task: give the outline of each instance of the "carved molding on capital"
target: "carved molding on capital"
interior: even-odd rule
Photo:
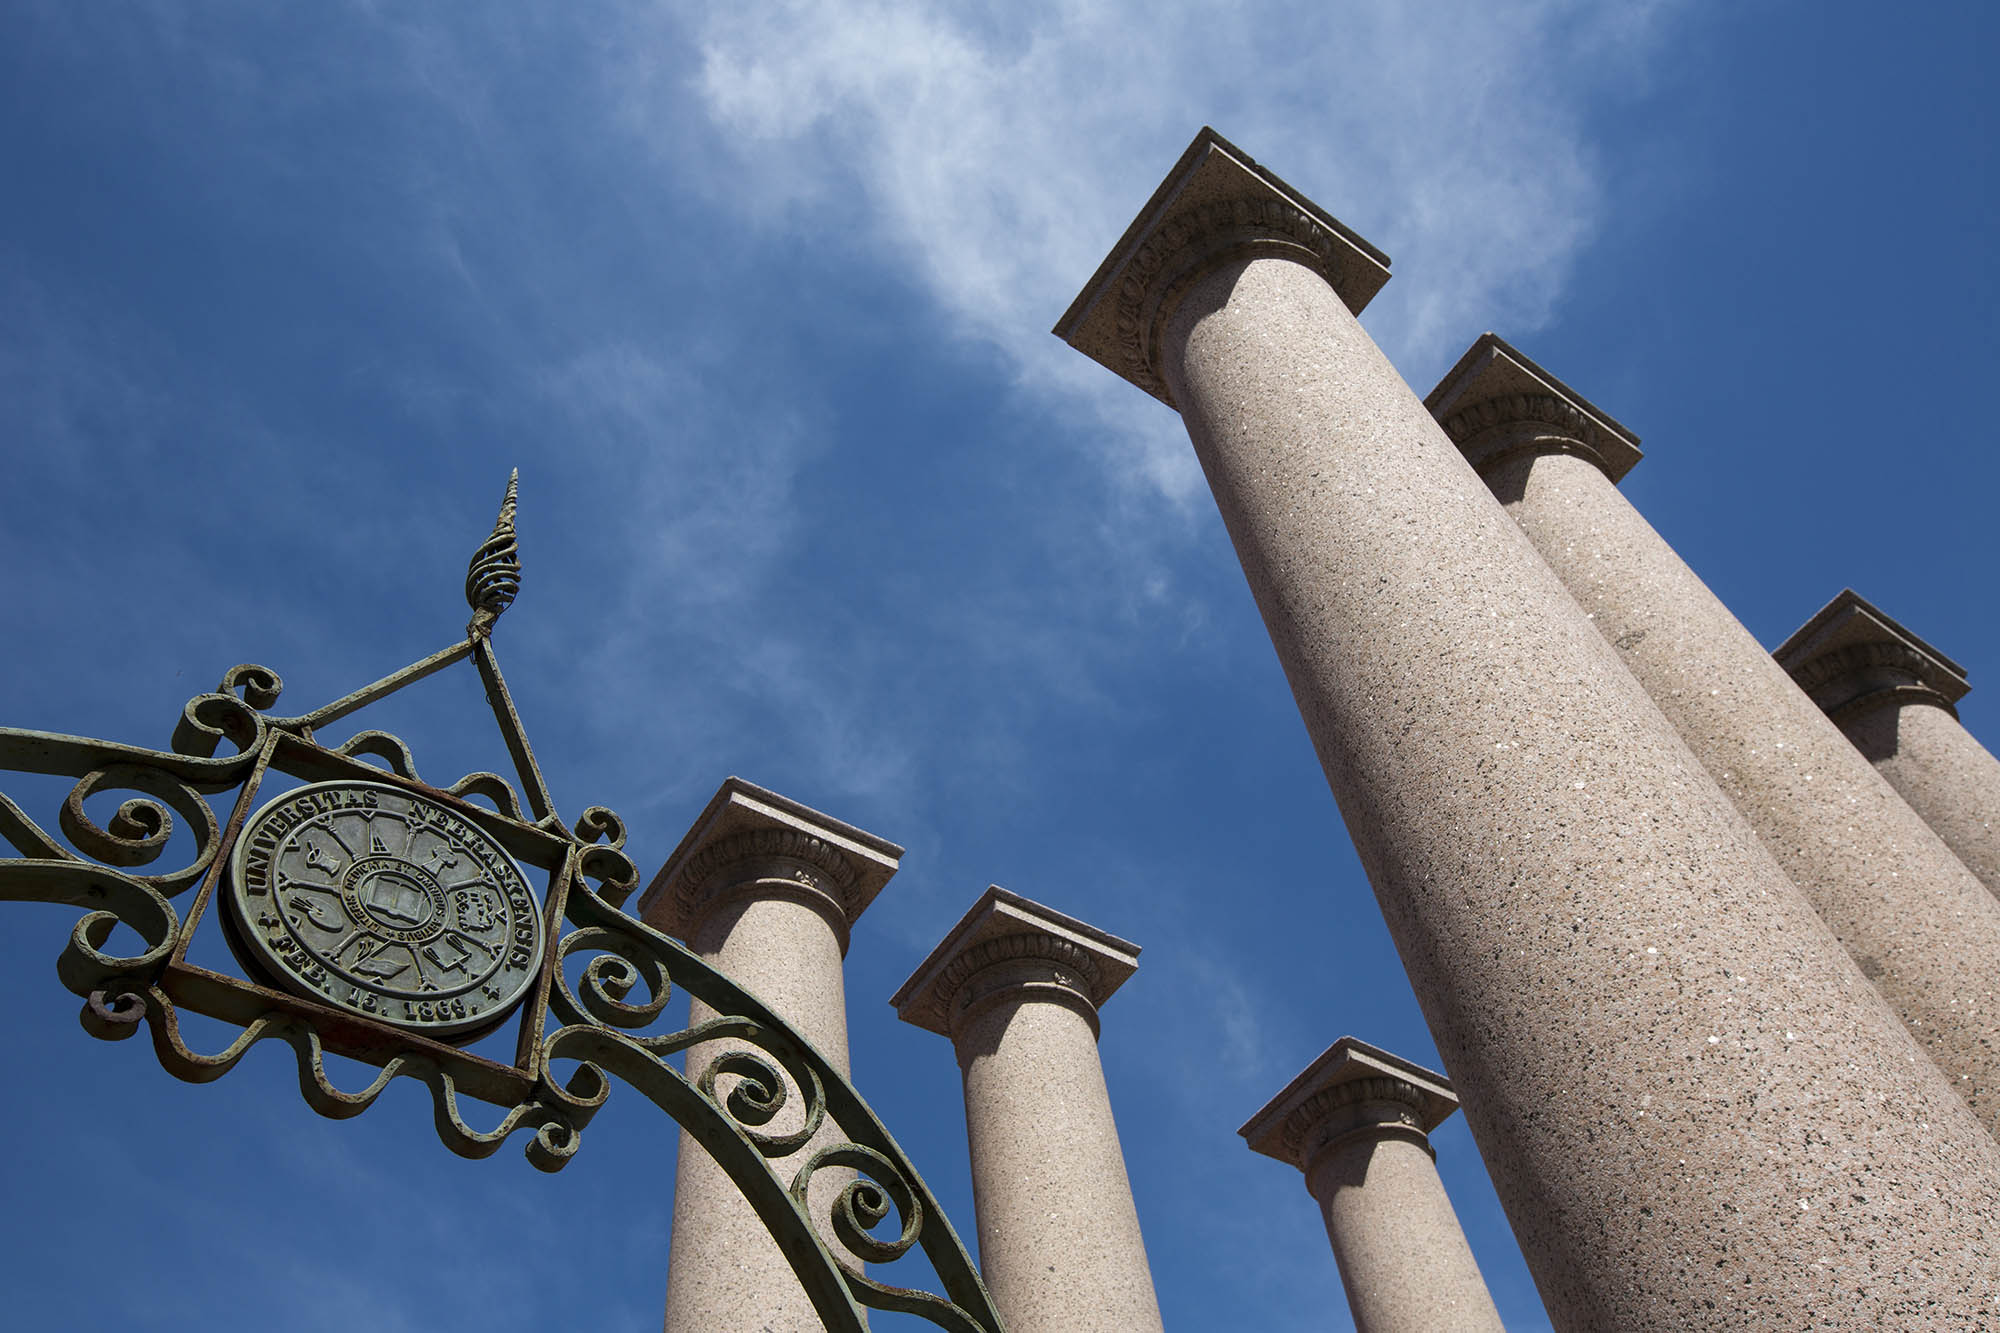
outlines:
[[[725,780],[639,899],[638,914],[646,923],[696,947],[695,938],[724,903],[756,897],[801,902],[826,917],[844,954],[850,927],[896,872],[903,850],[893,843],[812,809],[792,799],[733,776]]]
[[[1137,248],[1118,285],[1117,328],[1124,377],[1171,404],[1171,396],[1157,362],[1163,328],[1190,287],[1213,270],[1232,260],[1253,257],[1285,257],[1312,269],[1338,290],[1340,264],[1352,246],[1301,209],[1278,197],[1214,201],[1193,205],[1169,217]]]
[[[1229,259],[1266,254],[1296,260],[1324,278],[1349,311],[1358,315],[1389,278],[1389,257],[1210,128],[1201,129],[1054,327],[1054,333],[1079,351],[1172,407],[1160,363],[1160,333],[1190,284]]]
[[[1068,940],[1048,935],[1018,934],[983,940],[951,960],[937,977],[936,1001],[947,1015],[947,1028],[955,1039],[962,1026],[979,1012],[1012,995],[1070,1004],[1084,1014],[1095,1032],[1101,992],[1098,965],[1084,948]]]
[[[1136,970],[1139,946],[995,885],[988,889],[891,999],[902,1020],[955,1040],[976,1013],[1009,998],[1057,1003],[1077,1010],[1096,1032],[1098,1011]]]
[[[1444,1076],[1350,1036],[1338,1039],[1249,1120],[1239,1131],[1252,1151],[1284,1161],[1306,1173],[1311,1186],[1315,1166],[1342,1144],[1401,1137],[1431,1152],[1428,1134],[1454,1112],[1459,1102]]]
[[[758,828],[733,834],[704,846],[686,861],[676,885],[677,908],[683,920],[697,924],[723,900],[754,889],[765,893],[823,899],[846,925],[859,910],[856,875],[841,850],[810,834],[787,828]]]
[[[1930,659],[1910,646],[1892,640],[1849,644],[1824,652],[1790,670],[1794,681],[1837,723],[1844,724],[1880,707],[1918,703],[1934,705],[1957,718],[1954,701],[1929,680],[1934,668]]]
[[[1835,723],[1845,726],[1878,709],[1920,704],[1936,706],[1956,719],[1956,702],[1969,691],[1965,669],[1849,588],[1838,594],[1773,652],[1773,657],[1808,695]]]
[[[1387,1075],[1352,1079],[1315,1092],[1290,1112],[1282,1128],[1284,1146],[1294,1159],[1307,1166],[1329,1148],[1360,1135],[1394,1134],[1413,1138],[1429,1151],[1423,1116],[1429,1098],[1425,1091],[1402,1079]]]
[[[1568,385],[1493,332],[1482,334],[1423,401],[1441,428],[1479,474],[1491,480],[1494,470],[1506,461],[1528,455],[1570,454],[1591,463],[1616,485],[1641,459],[1638,437]]]
[[[1444,418],[1439,424],[1482,477],[1504,461],[1526,453],[1568,453],[1585,459],[1616,481],[1615,471],[1604,453],[1605,435],[1588,415],[1569,402],[1552,394],[1509,394],[1481,401]]]

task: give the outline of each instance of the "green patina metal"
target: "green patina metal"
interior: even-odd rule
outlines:
[[[295,1051],[303,1099],[320,1115],[343,1120],[365,1111],[395,1077],[413,1078],[429,1088],[438,1137],[457,1155],[485,1159],[520,1131],[531,1163],[550,1172],[568,1163],[617,1076],[673,1118],[729,1175],[779,1245],[828,1329],[862,1333],[865,1307],[918,1315],[953,1333],[1001,1333],[1002,1324],[970,1258],[915,1168],[848,1080],[780,1017],[694,953],[620,909],[639,881],[619,816],[595,805],[565,826],[547,789],[497,662],[491,633],[520,587],[514,524],[518,481],[511,477],[497,525],[470,562],[465,593],[473,614],[464,639],[310,713],[270,716],[284,686],[276,671],[244,663],[185,706],[167,752],[43,731],[0,728],[0,770],[77,779],[57,815],[67,847],[0,793],[0,837],[20,855],[0,859],[0,900],[53,902],[85,909],[57,963],[60,981],[84,1000],[82,1023],[96,1037],[118,1041],[147,1028],[162,1067],[187,1082],[208,1083],[229,1072],[258,1041],[281,1040]],[[371,785],[501,846],[518,864],[546,874],[532,980],[517,1011],[445,1040],[442,1025],[399,1024],[371,986],[308,988],[266,966],[230,976],[189,962],[188,945],[210,913],[226,931],[253,929],[220,908],[236,846],[274,773],[340,792]],[[421,780],[410,746],[385,731],[364,730],[331,747],[313,734],[419,680],[471,658],[479,673],[526,802],[503,776],[481,771],[439,788]],[[876,1282],[840,1256],[891,1266],[917,1250],[926,1258],[942,1293]],[[824,1237],[806,1203],[808,1182],[823,1167],[856,1173],[835,1198],[829,1220],[839,1245]],[[196,1053],[181,1038],[181,1009],[234,1024],[242,1031],[218,1053]],[[358,1092],[334,1087],[323,1064],[327,1051],[375,1065],[380,1073]],[[520,1031],[511,1066],[461,1047],[511,1021]],[[677,987],[718,1015],[679,1030],[657,1030]],[[144,874],[168,846],[177,814],[200,846],[180,868]],[[738,1043],[686,1073],[669,1058],[717,1038]],[[784,1180],[775,1167],[830,1125],[838,1132]],[[466,1097],[502,1109],[497,1126],[475,1130],[460,1113]],[[104,792],[134,792],[101,827],[83,806]],[[146,945],[135,955],[104,951],[121,923]],[[788,1132],[768,1128],[795,1097],[803,1110]],[[422,916],[422,892],[412,888],[405,911]],[[874,1229],[894,1218],[897,1235],[878,1239]],[[230,797],[225,820],[207,798]]]

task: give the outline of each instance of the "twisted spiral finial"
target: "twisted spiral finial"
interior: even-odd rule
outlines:
[[[513,469],[492,534],[476,551],[468,567],[465,589],[467,601],[474,614],[467,633],[477,636],[488,634],[493,624],[512,602],[519,591],[521,571],[515,528],[519,469]]]

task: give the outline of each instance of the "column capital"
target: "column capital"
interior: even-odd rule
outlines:
[[[691,940],[703,921],[722,903],[747,895],[795,897],[823,910],[835,924],[843,954],[847,946],[847,930],[897,870],[903,848],[733,775],[724,782],[640,898],[639,915],[647,924],[683,940]]]
[[[966,1019],[1006,996],[1024,991],[1080,1009],[1096,1029],[1096,1012],[1135,971],[1140,947],[996,885],[989,888],[891,998],[901,1020],[953,1039]]]
[[[1956,717],[1955,703],[1969,691],[1965,669],[1893,620],[1849,588],[1839,594],[1773,652],[1773,656],[1798,684],[1836,723],[1846,723],[1881,706],[1917,702],[1934,704]]]
[[[1482,477],[1500,462],[1524,452],[1565,452],[1579,455],[1599,467],[1614,484],[1642,458],[1637,436],[1497,335],[1491,332],[1482,334],[1424,400],[1426,407]]]
[[[1052,331],[1064,341],[1170,406],[1174,406],[1158,364],[1159,332],[1192,283],[1230,259],[1259,255],[1290,258],[1319,273],[1356,315],[1388,280],[1389,258],[1211,129],[1203,127]]]
[[[1358,1135],[1396,1134],[1415,1138],[1428,1149],[1428,1135],[1460,1105],[1448,1078],[1347,1035],[1335,1042],[1238,1130],[1252,1151],[1289,1163],[1305,1173],[1325,1150]]]

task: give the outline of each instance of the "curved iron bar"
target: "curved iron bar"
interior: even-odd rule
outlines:
[[[343,1120],[366,1111],[396,1077],[416,1078],[429,1089],[439,1139],[457,1155],[483,1159],[523,1128],[532,1165],[559,1171],[579,1149],[582,1132],[609,1095],[613,1073],[671,1116],[731,1178],[781,1249],[827,1328],[864,1333],[863,1306],[921,1316],[952,1333],[1001,1333],[1001,1322],[969,1256],[914,1167],[840,1069],[777,1015],[692,951],[620,910],[640,880],[618,815],[593,805],[566,829],[553,810],[488,637],[518,574],[494,565],[466,639],[305,715],[267,717],[284,689],[278,672],[247,662],[227,671],[216,690],[188,701],[167,752],[43,732],[0,728],[0,769],[76,778],[58,820],[72,853],[0,793],[0,836],[22,855],[0,859],[0,900],[46,901],[86,908],[57,964],[62,984],[85,999],[81,1022],[96,1037],[118,1041],[147,1026],[160,1064],[181,1080],[206,1084],[225,1075],[260,1041],[281,1040],[294,1050],[302,1098],[320,1115]],[[544,955],[546,1009],[561,1025],[544,1035],[540,1011],[530,1011],[513,1092],[467,1091],[437,1049],[386,1023],[343,1015],[342,1025],[379,1028],[378,1074],[360,1091],[342,1091],[326,1076],[324,1036],[308,1012],[273,1007],[253,1016],[219,1053],[197,1054],[181,1038],[178,1010],[165,987],[184,922],[168,898],[202,881],[231,841],[204,798],[251,784],[283,735],[326,756],[386,760],[385,780],[423,788],[410,748],[388,732],[364,731],[329,749],[312,732],[469,656],[476,661],[533,811],[498,774],[470,773],[443,794],[493,800],[501,822],[556,839],[549,864],[569,929]],[[827,1167],[857,1172],[838,1192],[828,1221],[841,1248],[865,1262],[888,1265],[920,1248],[945,1294],[879,1283],[842,1259],[806,1203],[812,1177]],[[190,865],[162,875],[129,874],[161,856],[178,813],[202,844]],[[662,1034],[651,1032],[678,987],[717,1015]],[[503,1108],[493,1130],[474,1130],[459,1111],[462,1094]],[[123,789],[138,792],[101,826],[82,809],[89,798]],[[118,924],[131,928],[147,947],[129,957],[104,952]],[[795,1129],[768,1129],[795,1094],[800,1103]],[[825,1138],[790,1175],[782,1179],[783,1163]],[[680,1054],[701,1066],[685,1073],[668,1061]],[[558,1085],[552,1066],[573,1061],[575,1069]],[[872,1234],[894,1214],[894,1239]],[[720,1040],[731,1044],[717,1053],[695,1049]],[[566,973],[572,960],[582,961],[575,986]]]
[[[534,823],[524,814],[520,800],[512,785],[499,775],[488,771],[479,771],[467,775],[443,790],[454,796],[482,796],[492,801],[500,814],[509,819],[526,824]]]
[[[695,1080],[703,1105],[722,1114],[735,1134],[774,1158],[798,1151],[828,1119],[846,1139],[815,1150],[785,1190],[791,1208],[814,1233],[817,1256],[785,1251],[810,1294],[816,1289],[802,1260],[831,1264],[851,1299],[870,1307],[922,1316],[953,1333],[997,1333],[1001,1322],[971,1260],[921,1176],[847,1078],[815,1047],[765,1006],[680,943],[622,913],[581,883],[569,896],[565,913],[576,928],[559,947],[567,955],[583,948],[610,948],[620,962],[595,974],[614,988],[596,1000],[572,993],[560,971],[550,995],[551,1009],[568,1024],[546,1038],[547,1058],[584,1058],[577,1051],[589,1043],[592,1062],[618,1075],[675,1117],[727,1171],[777,1238],[781,1222],[724,1157],[723,1150],[677,1110],[689,1081],[662,1057],[714,1038],[731,1037],[757,1044],[770,1060],[737,1049],[713,1060]],[[879,1283],[841,1262],[819,1234],[804,1204],[810,1175],[826,1166],[845,1166],[867,1172],[841,1190],[831,1220],[841,1244],[866,1261],[886,1263],[920,1247],[946,1295]],[[637,1007],[624,1000],[634,982],[658,977],[686,991],[723,1016],[662,1037],[631,1038],[600,1025],[665,1005],[659,988]],[[785,1099],[776,1075],[781,1066],[801,1091],[808,1128],[778,1137],[761,1133]],[[884,1243],[868,1233],[888,1216],[891,1202],[903,1221],[898,1239]],[[719,1105],[712,1096],[715,1078],[722,1073],[741,1073],[744,1081]]]
[[[434,1124],[444,1145],[462,1158],[481,1159],[491,1156],[520,1128],[536,1131],[529,1152],[532,1158],[538,1149],[564,1161],[576,1150],[577,1128],[561,1110],[535,1099],[508,1108],[498,1126],[489,1132],[472,1129],[460,1113],[458,1088],[452,1074],[427,1058],[400,1055],[389,1059],[366,1087],[355,1093],[337,1089],[326,1074],[323,1042],[317,1029],[305,1019],[273,1012],[253,1020],[221,1051],[211,1055],[195,1053],[181,1039],[177,1007],[156,985],[92,991],[87,998],[83,1024],[95,1036],[116,1041],[133,1035],[142,1021],[151,1031],[155,1052],[163,1068],[186,1083],[209,1083],[232,1071],[256,1043],[275,1039],[290,1045],[296,1057],[301,1096],[315,1112],[329,1119],[350,1119],[368,1109],[395,1078],[406,1077],[423,1082],[432,1094]],[[578,1105],[590,1105],[587,1094],[574,1098]]]
[[[0,837],[29,859],[85,861],[128,869],[156,861],[171,840],[176,812],[199,842],[187,865],[169,872],[123,877],[172,896],[196,884],[213,862],[222,844],[222,828],[202,793],[225,791],[245,778],[257,759],[254,750],[223,760],[116,745],[55,734],[0,728],[0,768],[78,778],[59,809],[59,826],[81,857],[62,846],[4,795],[0,793]],[[142,793],[121,803],[108,825],[100,826],[84,808],[90,798],[113,790]],[[239,730],[246,739],[257,729]]]
[[[412,753],[407,744],[388,732],[373,729],[360,731],[333,748],[335,753],[349,757],[371,756],[385,762],[394,774],[414,782],[421,782]]]
[[[136,878],[72,859],[0,859],[0,900],[48,902],[91,909],[76,924],[57,965],[59,979],[72,992],[85,997],[102,988],[123,981],[150,982],[164,966],[176,940],[181,920],[170,902],[156,888]],[[113,930],[121,924],[133,929],[148,947],[137,955],[120,956],[103,952]]]

